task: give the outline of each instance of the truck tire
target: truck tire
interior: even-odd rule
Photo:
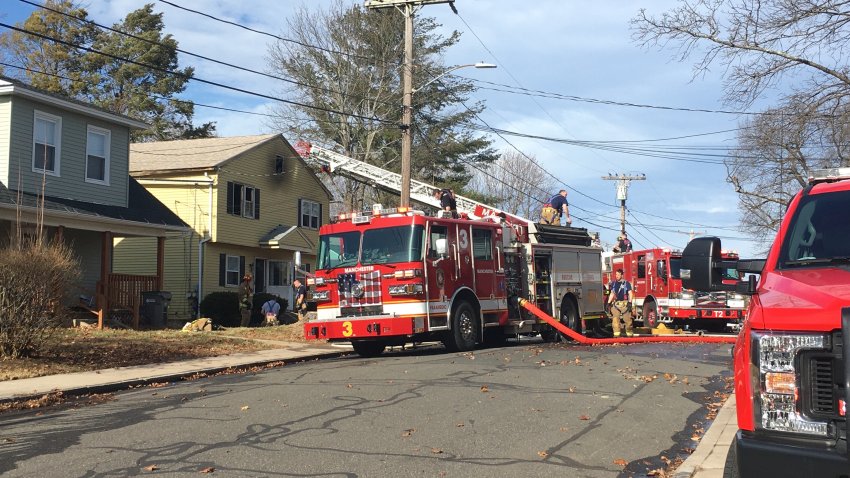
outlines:
[[[351,344],[355,352],[362,357],[366,358],[380,356],[384,351],[387,346],[383,343],[375,341],[361,340],[353,340]]]
[[[581,320],[578,316],[578,310],[570,297],[565,297],[562,302],[560,312],[560,322],[572,330],[579,334],[583,334],[583,329]],[[564,335],[559,333],[559,335],[564,340],[572,340]]]
[[[466,351],[471,350],[475,347],[478,337],[478,321],[475,314],[474,308],[467,302],[461,302],[454,310],[452,314],[451,323],[452,327],[443,343],[449,351]]]
[[[645,327],[654,328],[659,325],[660,321],[659,313],[657,305],[654,300],[649,300],[644,302],[642,310],[643,323]]]
[[[560,310],[560,323],[580,334],[583,332],[581,320],[578,317],[578,313],[574,304],[569,297],[564,297]],[[543,340],[549,342],[555,342],[568,341],[572,339],[547,324],[541,333]]]
[[[736,445],[734,439],[729,448],[726,459],[724,469],[723,478],[739,478],[740,476],[739,471],[737,467],[737,458]]]

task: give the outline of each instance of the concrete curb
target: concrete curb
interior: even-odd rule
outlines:
[[[716,417],[694,451],[678,468],[672,478],[707,478],[722,477],[724,472],[726,458],[729,446],[732,442],[737,431],[736,399],[734,394],[731,394],[719,411]]]
[[[183,361],[104,369],[94,371],[63,374],[0,382],[0,403],[5,402],[37,398],[49,393],[60,391],[70,395],[80,395],[90,393],[104,393],[157,382],[170,382],[179,381],[200,373],[212,374],[231,369],[243,369],[278,362],[295,363],[324,358],[334,358],[351,353],[351,350],[333,350],[328,347],[307,347],[272,349]]]

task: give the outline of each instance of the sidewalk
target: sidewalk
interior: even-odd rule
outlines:
[[[336,346],[322,343],[275,342],[280,348],[175,362],[153,364],[105,369],[94,371],[54,375],[25,379],[4,381],[0,382],[0,401],[37,397],[55,391],[60,391],[71,394],[98,393],[127,388],[134,385],[157,382],[172,381],[198,373],[213,373],[230,368],[251,366],[281,361],[303,361],[318,358],[336,357],[350,352],[352,348]]]
[[[737,431],[737,419],[735,405],[735,395],[732,393],[720,410],[708,430],[700,441],[695,451],[679,466],[672,478],[723,478],[725,463],[729,447],[732,442]]]

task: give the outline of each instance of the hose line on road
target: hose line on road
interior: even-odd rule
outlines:
[[[680,342],[706,343],[723,343],[734,344],[736,341],[736,336],[712,336],[690,335],[676,335],[629,337],[615,338],[590,338],[580,334],[569,328],[556,319],[540,309],[529,301],[525,299],[519,298],[518,304],[562,333],[580,344],[587,345],[625,344],[636,343]]]

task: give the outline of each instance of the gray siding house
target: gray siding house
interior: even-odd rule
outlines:
[[[15,80],[0,77],[0,246],[6,243],[18,229],[25,234],[33,234],[40,223],[48,238],[67,242],[77,255],[81,265],[80,294],[92,297],[88,305],[101,323],[115,313],[131,314],[133,325],[138,326],[141,292],[161,289],[163,284],[163,247],[166,236],[186,233],[187,225],[128,175],[130,130],[148,128],[145,123],[74,100],[38,90]],[[112,240],[117,237],[156,237],[156,246],[149,252],[157,257],[157,272],[153,275],[114,274],[112,270]]]

